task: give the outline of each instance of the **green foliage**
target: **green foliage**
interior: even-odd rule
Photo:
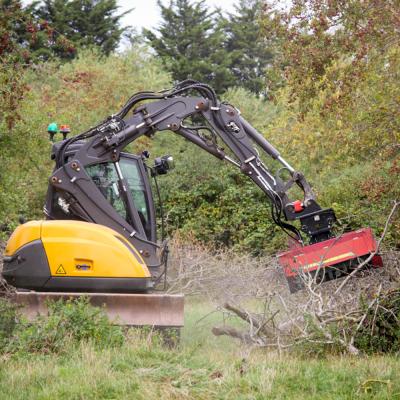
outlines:
[[[0,349],[2,349],[6,346],[12,335],[16,327],[17,323],[17,306],[11,303],[7,299],[0,298]]]
[[[264,93],[265,85],[264,79],[265,71],[272,58],[271,45],[261,34],[259,20],[262,5],[259,0],[241,0],[234,13],[230,13],[226,18],[219,12],[210,13],[207,9],[204,1],[175,0],[170,2],[169,6],[164,6],[159,2],[163,22],[156,33],[144,28],[144,35],[157,54],[163,60],[164,66],[171,72],[174,81],[181,81],[190,78],[209,83],[219,93],[223,93],[230,87],[243,87],[257,94]]]
[[[21,66],[31,61],[37,61],[42,59],[46,59],[54,52],[67,56],[73,54],[75,50],[72,43],[50,25],[48,21],[44,20],[36,15],[34,15],[33,8],[35,4],[23,7],[22,2],[18,0],[1,0],[0,5],[0,52],[1,62],[6,64],[12,60],[16,65],[17,61]]]
[[[293,3],[291,7],[279,11],[271,4],[265,5],[263,26],[266,37],[275,39],[279,46],[279,50],[275,60],[276,77],[281,75],[281,79],[285,80],[289,86],[290,101],[300,100],[298,105],[303,113],[307,110],[314,97],[328,85],[336,86],[335,96],[326,99],[327,104],[337,101],[340,97],[351,97],[365,69],[369,67],[369,62],[375,57],[379,58],[393,45],[398,44],[397,19],[399,8],[397,1],[377,2],[373,0],[345,2],[336,0],[327,2],[316,0],[300,0]],[[327,74],[329,68],[342,60],[347,64],[340,79],[332,75]],[[328,79],[320,79],[327,75]]]
[[[36,2],[30,10],[40,19],[47,21],[51,26],[54,31],[60,33],[78,48],[97,47],[103,53],[107,55],[117,49],[123,33],[127,29],[120,26],[121,18],[132,10],[117,15],[118,7],[116,0],[46,0],[42,3]],[[54,49],[54,54],[62,58],[71,58],[75,56],[77,52],[71,52],[67,53],[58,47]],[[51,54],[43,55],[44,58],[49,58]],[[40,41],[36,47],[40,50]]]
[[[166,207],[169,211],[170,227],[171,233],[179,227],[183,233],[192,234],[198,239],[204,242],[209,242],[215,245],[235,246],[238,250],[242,248],[256,255],[269,250],[272,251],[282,244],[280,240],[279,231],[272,223],[270,217],[270,210],[268,202],[264,195],[256,188],[252,182],[238,172],[208,160],[206,165],[215,167],[208,172],[197,176],[197,182],[189,187],[188,186],[168,187],[165,203]],[[200,161],[198,156],[194,162]],[[181,184],[185,185],[183,178]]]
[[[274,92],[278,111],[269,122],[268,130],[271,140],[287,159],[307,176],[316,190],[320,202],[325,206],[333,205],[342,221],[342,226],[352,229],[370,225],[381,234],[392,200],[399,198],[398,172],[400,131],[399,96],[400,50],[393,19],[399,12],[398,4],[393,2],[377,3],[373,1],[335,2],[296,1],[289,9],[280,12],[267,8],[263,21],[265,35],[269,38],[274,37],[279,46],[279,53],[275,58],[275,76],[281,74],[281,83],[274,82],[278,86],[283,83],[285,87]],[[399,218],[395,217],[386,238],[386,245],[399,246]]]
[[[400,116],[399,97],[397,81],[399,76],[399,47],[392,47],[379,59],[373,59],[358,80],[351,97],[343,98],[337,103],[327,108],[325,99],[334,97],[338,89],[328,76],[332,71],[341,76],[346,73],[346,63],[339,63],[329,68],[327,74],[321,79],[326,82],[325,89],[320,91],[316,97],[309,101],[309,110],[305,113],[297,103],[291,103],[288,94],[289,88],[280,91],[276,100],[280,106],[268,129],[275,145],[282,150],[282,154],[307,176],[314,185],[321,203],[338,209],[338,216],[345,218],[344,223],[350,222],[349,227],[354,228],[371,225],[380,234],[391,206],[391,201],[400,198],[400,188],[397,178],[398,174],[400,130],[397,122]],[[386,240],[387,244],[398,246],[399,218],[395,217]]]
[[[262,36],[259,21],[262,4],[260,0],[241,0],[234,11],[226,17],[219,11],[215,12],[209,12],[204,1],[173,0],[167,7],[158,2],[163,20],[160,28],[155,32],[145,29],[144,34],[147,40],[162,60],[165,66],[171,73],[174,81],[181,81],[190,78],[209,83],[219,93],[223,93],[230,87],[243,87],[257,94],[265,93],[265,70],[272,60],[271,43]]]
[[[41,23],[31,15],[29,11],[23,8],[20,0],[0,0],[0,60],[1,64],[0,73],[0,120],[5,121],[5,129],[12,130],[15,124],[21,117],[19,110],[19,106],[26,92],[26,87],[23,77],[24,71],[31,60],[35,58],[34,52],[34,48],[38,40],[38,32],[47,39],[41,41],[41,47],[50,51],[56,44],[58,39],[62,45],[60,48],[65,50],[65,46],[70,44],[62,36],[58,35],[57,40],[49,37],[50,33],[50,28],[48,24]]]
[[[6,316],[9,328],[5,332],[3,341],[5,345],[1,348],[4,353],[66,353],[69,346],[73,346],[83,341],[90,341],[94,346],[102,348],[120,346],[124,341],[124,335],[120,327],[112,324],[104,313],[102,309],[91,306],[88,298],[84,298],[64,301],[48,302],[48,316],[38,316],[33,323],[26,323],[20,322],[17,327],[11,324],[13,307],[8,305]]]

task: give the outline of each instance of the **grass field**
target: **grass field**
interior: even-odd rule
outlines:
[[[186,308],[186,326],[183,331],[181,345],[176,349],[169,349],[145,332],[131,332],[126,344],[119,348],[98,350],[89,343],[69,347],[63,355],[36,355],[16,356],[0,360],[0,399],[209,399],[400,399],[400,361],[394,356],[377,356],[366,358],[341,357],[324,359],[306,359],[258,349],[250,353],[228,338],[217,338],[212,336],[209,328],[219,323],[221,318],[219,314],[211,314],[202,320],[213,308],[207,303],[190,300]]]

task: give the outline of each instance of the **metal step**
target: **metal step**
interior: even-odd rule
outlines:
[[[11,299],[17,304],[21,305],[21,312],[28,320],[33,321],[37,315],[47,315],[47,302],[62,299],[73,299],[85,296],[90,299],[90,303],[94,306],[105,307],[105,311],[111,321],[118,325],[131,326],[150,326],[163,328],[172,327],[180,328],[184,326],[184,295],[177,294],[173,295],[169,294],[129,294],[107,293],[84,293],[50,292],[18,291],[13,293]]]

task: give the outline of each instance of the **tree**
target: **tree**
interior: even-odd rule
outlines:
[[[38,48],[43,53],[50,54],[57,45],[60,52],[69,53],[74,51],[72,44],[61,35],[55,35],[53,30],[48,23],[39,20],[32,15],[29,9],[23,7],[20,0],[0,0],[0,60],[1,64],[0,75],[0,127],[3,120],[6,124],[7,132],[11,132],[16,121],[20,118],[19,113],[19,104],[23,97],[27,89],[26,85],[23,79],[24,72],[27,66],[38,58]]]
[[[290,85],[290,96],[293,103],[298,102],[303,112],[307,112],[313,100],[320,91],[329,88],[328,82],[332,81],[336,89],[332,97],[326,98],[325,106],[329,108],[340,101],[353,98],[359,80],[363,78],[363,71],[369,67],[374,59],[384,61],[383,54],[389,49],[399,45],[399,30],[400,6],[398,0],[379,1],[373,0],[365,0],[343,1],[297,0],[286,10],[279,10],[272,4],[266,3],[264,7],[263,28],[265,37],[274,37],[280,44],[280,51],[274,59],[276,75],[281,77],[281,81]],[[346,66],[341,69],[342,76],[338,76],[337,66],[342,63]]]
[[[265,78],[265,71],[267,67],[271,62],[273,57],[271,49],[271,45],[265,37],[263,37],[259,19],[262,9],[263,0],[240,0],[238,5],[235,6],[235,13],[228,14],[228,18],[224,19],[222,23],[224,31],[226,32],[226,51],[230,54],[231,60],[231,70],[236,80],[236,86],[241,86],[257,94],[263,93],[266,89]]]
[[[121,14],[117,14],[118,7],[116,0],[44,0],[44,3],[35,3],[34,8],[35,15],[46,21],[53,27],[55,31],[62,34],[78,47],[87,47],[96,46],[100,48],[103,53],[107,55],[118,47],[122,35],[127,28],[122,28],[120,24],[121,18],[132,10],[129,10]],[[65,54],[61,53],[56,50],[56,54],[65,59]]]
[[[8,0],[0,0],[0,59],[1,63],[0,76],[0,121],[4,121],[6,124],[5,128],[9,131],[13,126],[17,117],[17,107],[20,99],[24,92],[24,85],[21,78],[22,72],[22,65],[28,61],[29,57],[29,51],[24,51],[19,42],[19,31],[25,29],[29,20],[27,15],[24,12],[20,1]],[[0,134],[0,142],[3,135]]]
[[[158,0],[158,4],[163,19],[161,25],[156,32],[145,29],[143,31],[144,36],[160,58],[167,69],[171,73],[174,80],[179,81],[190,78],[206,82],[213,86],[216,91],[221,93],[234,83],[233,76],[230,71],[230,58],[223,45],[224,41],[223,32],[217,25],[214,18],[215,14],[208,11],[204,1],[191,2],[187,0],[171,0],[169,6],[165,6]]]

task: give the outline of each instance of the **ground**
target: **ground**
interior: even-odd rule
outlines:
[[[210,328],[221,321],[220,313],[210,313],[212,305],[199,299],[188,299],[186,310],[186,325],[182,333],[181,346],[174,349],[167,348],[151,337],[149,332],[130,332],[128,342],[120,348],[97,350],[89,343],[67,349],[64,355],[32,355],[2,359],[0,365],[0,399],[158,399],[400,399],[400,360],[394,356],[350,357],[333,357],[322,359],[309,359],[262,349],[254,349],[250,351],[231,339],[211,336]]]

